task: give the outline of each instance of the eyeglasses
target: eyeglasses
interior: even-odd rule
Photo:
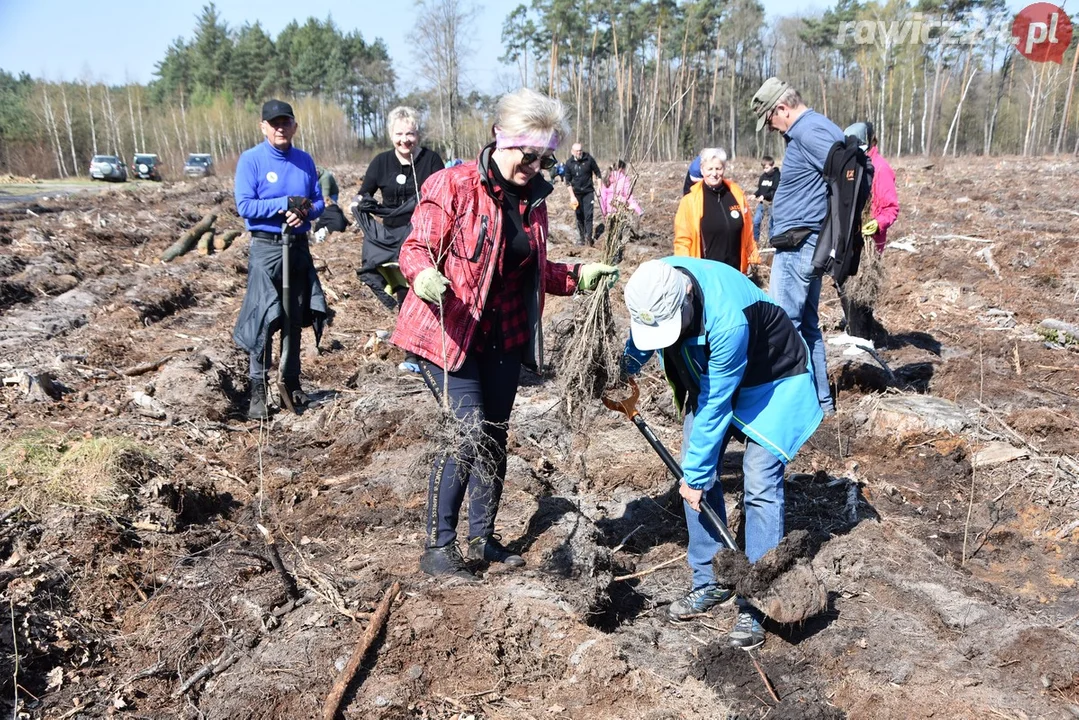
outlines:
[[[522,148],[518,148],[522,154],[522,164],[526,165],[530,165],[539,160],[541,169],[549,170],[555,166],[556,160],[553,154],[540,153]]]

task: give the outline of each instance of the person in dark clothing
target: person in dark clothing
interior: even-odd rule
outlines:
[[[247,288],[233,335],[236,343],[249,352],[250,394],[248,416],[252,420],[269,418],[267,402],[267,373],[272,361],[272,335],[288,321],[288,338],[282,331],[279,392],[282,404],[295,412],[309,401],[300,386],[300,331],[302,326],[314,326],[317,344],[327,312],[324,296],[311,258],[307,235],[313,220],[325,210],[316,168],[311,156],[291,144],[298,127],[291,105],[278,100],[270,100],[263,105],[261,129],[267,141],[244,152],[236,163],[235,198],[237,209],[251,235]],[[290,295],[288,311],[282,307],[283,225],[288,229]]]
[[[318,168],[318,180],[325,206],[324,212],[314,225],[315,242],[322,242],[330,232],[342,232],[346,229],[348,224],[343,212],[338,205],[339,187],[335,177],[328,168]]]
[[[506,475],[507,424],[517,390],[522,365],[535,371],[543,367],[542,314],[546,294],[567,295],[617,281],[618,268],[597,263],[573,264],[551,262],[547,256],[548,209],[546,199],[554,189],[541,175],[541,168],[550,167],[566,122],[561,102],[525,88],[500,98],[495,111],[494,141],[481,150],[478,160],[438,173],[429,180],[415,215],[414,227],[400,252],[401,270],[412,283],[391,342],[420,356],[424,379],[438,402],[453,412],[459,424],[458,437],[440,449],[429,478],[425,547],[419,567],[426,574],[475,580],[458,547],[456,529],[461,507],[468,496],[468,559],[479,562],[523,566],[526,559],[502,545],[494,527]]]
[[[368,166],[355,203],[352,208],[354,216],[364,234],[363,265],[357,272],[361,279],[387,307],[402,307],[409,285],[399,270],[398,261],[401,246],[411,229],[411,218],[420,199],[422,186],[430,176],[444,168],[444,160],[434,151],[420,146],[419,113],[412,108],[400,105],[389,112],[386,124],[390,131],[393,148],[376,156]],[[403,371],[419,373],[418,359],[409,352],[399,367]],[[376,191],[380,196],[380,201],[374,198]],[[381,218],[381,225],[375,218]]]
[[[699,154],[691,163],[688,169],[684,180],[683,191],[683,195],[687,195],[694,184],[700,182],[703,178],[701,171],[701,157]]]
[[[593,157],[583,150],[580,143],[573,143],[571,151],[571,156],[564,165],[564,179],[571,187],[577,203],[575,212],[579,237],[576,245],[593,245],[593,232],[594,192],[593,176],[602,177],[601,170]]]
[[[753,236],[755,242],[759,242],[761,225],[766,211],[770,214],[770,209],[773,198],[780,181],[780,170],[776,168],[772,156],[762,156],[762,165],[763,171],[759,178],[757,188],[754,195],[758,202],[753,216]]]

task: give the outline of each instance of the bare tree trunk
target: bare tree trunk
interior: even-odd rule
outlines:
[[[1079,48],[1073,52],[1073,60],[1071,68],[1064,102],[1063,113],[1057,138],[1054,150],[1054,154],[1060,154],[1062,144],[1067,131],[1067,127],[1070,114],[1070,107],[1072,99],[1077,66],[1079,63]]]
[[[66,98],[66,89],[64,84],[60,83],[63,110],[70,150],[72,163],[72,175],[78,175],[78,163],[73,136],[72,123],[71,116]]]
[[[133,153],[139,151],[140,146],[138,139],[136,128],[134,106],[132,95],[132,85],[129,83],[127,87],[127,97],[129,108],[129,116],[132,135],[133,149]]]
[[[971,71],[960,98],[948,132],[946,141],[942,155],[942,157],[946,157],[949,145],[951,142],[959,120],[963,104],[975,75],[977,71],[977,67],[971,62]],[[958,143],[958,139],[956,139],[956,146]],[[953,156],[955,154],[953,149]]]
[[[67,176],[66,167],[63,157],[63,153],[57,128],[55,118],[48,95],[47,86],[48,82],[41,82],[47,131],[49,135],[59,175],[62,179]]]
[[[897,124],[898,131],[897,136],[897,145],[895,155],[897,158],[902,156],[903,133],[904,131],[903,116],[905,104],[905,92],[906,74],[901,74],[900,94],[899,101],[899,114]]]
[[[98,145],[96,131],[96,127],[94,118],[93,103],[91,92],[91,88],[88,80],[84,80],[84,84],[87,96],[87,107],[89,115],[89,120],[91,132],[92,146],[92,151],[94,155],[98,155]]]
[[[923,102],[921,122],[921,155],[927,155],[927,118],[929,111],[929,100],[928,75],[926,66],[923,60],[923,86],[925,89],[923,92]]]

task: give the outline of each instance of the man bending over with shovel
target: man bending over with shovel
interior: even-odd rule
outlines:
[[[691,592],[669,605],[668,617],[677,621],[701,614],[731,598],[734,590],[717,584],[711,560],[723,545],[719,529],[701,514],[702,497],[727,522],[719,472],[729,433],[747,438],[743,457],[746,555],[752,564],[777,545],[784,534],[784,467],[820,424],[823,415],[817,398],[808,349],[786,313],[739,271],[719,262],[685,257],[670,257],[643,263],[628,281],[624,294],[632,325],[622,361],[626,375],[635,375],[656,350],[684,418],[680,494],[684,500],[688,537],[688,561],[693,577]],[[761,612],[739,597],[739,614],[729,637],[731,646],[749,649],[764,643]]]
[[[300,386],[300,327],[314,326],[317,344],[328,310],[310,253],[308,235],[312,222],[325,210],[316,167],[310,155],[291,144],[298,127],[292,106],[276,99],[263,104],[260,128],[267,141],[242,153],[236,167],[235,194],[237,209],[251,235],[247,288],[233,336],[238,345],[249,352],[250,393],[248,419],[268,419],[267,374],[272,358],[272,334],[281,330],[280,380],[277,384],[282,405],[296,413],[309,401]]]

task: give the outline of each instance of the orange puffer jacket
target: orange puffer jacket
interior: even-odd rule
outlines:
[[[674,255],[703,258],[703,245],[700,226],[703,215],[703,181],[699,181],[692,186],[689,192],[681,199],[674,223]],[[749,265],[761,263],[757,247],[753,238],[752,223],[744,193],[739,185],[727,179],[723,179],[737,203],[742,214],[743,224],[741,238],[741,256],[740,269],[743,274],[747,273]]]

